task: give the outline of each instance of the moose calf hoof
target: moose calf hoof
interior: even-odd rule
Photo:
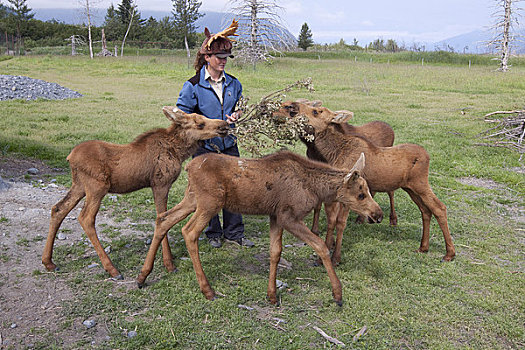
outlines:
[[[454,260],[455,256],[455,255],[450,256],[446,255],[441,259],[441,262],[449,262],[453,260]]]
[[[334,300],[337,305],[337,306],[342,307],[343,305],[343,301],[341,300]]]
[[[123,278],[122,274],[118,274],[117,276],[114,276],[110,279],[117,280],[124,280],[124,276]]]
[[[136,282],[137,280],[137,285],[139,289],[141,289],[146,286],[145,280],[146,278],[139,274],[139,277],[138,275]]]
[[[51,272],[56,271],[60,270],[59,269],[54,263],[43,263],[47,271]]]
[[[203,292],[204,295],[207,300],[214,301],[216,299],[216,295],[215,295],[214,291],[210,291],[212,292]]]
[[[171,262],[169,263],[164,263],[164,265],[167,271],[170,272],[176,272],[177,270],[177,269],[173,263]]]
[[[419,249],[414,252],[421,253],[428,253],[428,249],[419,248]]]
[[[178,271],[179,270],[175,267],[174,266],[173,270],[169,271],[171,270],[167,270],[171,273],[177,273]]]
[[[340,263],[340,259],[333,259],[331,260],[333,267],[334,265],[334,267],[339,265]]]
[[[272,304],[272,305],[279,306],[279,302],[275,294],[271,294],[273,295],[267,295],[267,298],[268,302]]]

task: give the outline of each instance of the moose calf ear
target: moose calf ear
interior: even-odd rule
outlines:
[[[360,175],[363,170],[365,166],[365,156],[363,152],[362,151],[359,158],[354,165],[348,174],[345,176],[344,181],[345,184],[349,182],[350,181],[355,181],[362,175]]]
[[[363,152],[360,155],[360,156],[350,171],[350,172],[357,171],[362,172],[365,167],[365,156]]]
[[[339,111],[333,112],[337,114],[336,115],[332,120],[333,124],[334,123],[340,124],[345,123],[349,120],[353,118],[353,112],[343,110]]]
[[[360,172],[357,170],[353,170],[345,176],[344,180],[344,184],[349,184],[347,183],[355,182],[360,176]]]
[[[354,113],[350,111],[346,110],[339,110],[334,112],[335,113],[345,119],[345,121],[347,121],[354,118]]]
[[[175,121],[181,117],[182,117],[186,114],[184,112],[179,109],[175,106],[164,106],[162,109],[163,112],[168,119],[172,121]]]

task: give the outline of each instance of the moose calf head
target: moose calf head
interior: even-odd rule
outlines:
[[[188,114],[173,106],[164,106],[162,110],[167,118],[172,121],[173,125],[179,129],[185,130],[186,139],[191,141],[198,140],[204,140],[219,136],[222,137],[226,137],[230,129],[228,124],[226,121],[219,119],[211,119],[199,114],[193,113]]]
[[[361,153],[360,157],[347,175],[345,176],[343,185],[338,190],[336,200],[341,203],[349,209],[364,217],[366,217],[370,223],[380,223],[383,217],[383,213],[380,207],[372,198],[367,182],[361,175],[365,166],[365,157],[364,153]]]
[[[282,118],[293,118],[299,115],[306,117],[311,130],[307,130],[308,133],[314,134],[322,132],[331,124],[334,123],[338,124],[345,123],[353,117],[353,113],[348,111],[332,111],[325,107],[320,106],[319,103],[314,103],[291,101],[287,101],[282,104],[280,109],[274,112],[274,116]]]

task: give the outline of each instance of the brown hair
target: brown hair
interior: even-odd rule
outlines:
[[[194,67],[196,71],[197,75],[205,64],[206,66],[205,54],[203,54],[199,51],[197,51],[196,57],[194,63]]]

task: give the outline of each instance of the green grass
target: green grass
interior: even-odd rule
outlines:
[[[283,256],[294,268],[278,272],[278,278],[289,285],[280,293],[281,307],[272,306],[265,301],[268,264],[268,220],[263,217],[246,217],[247,236],[258,244],[251,250],[228,246],[215,250],[201,243],[201,260],[211,284],[223,296],[210,303],[200,293],[180,232],[181,222],[170,231],[171,244],[179,271],[172,274],[164,272],[160,252],[146,288],[138,290],[129,278],[123,283],[110,281],[102,268],[88,269],[87,265],[98,260],[89,243],[56,247],[54,259],[63,269],[57,274],[33,274],[47,284],[55,278],[66,279],[76,293],[75,299],[64,302],[62,311],[68,320],[62,326],[65,332],[73,330],[73,320],[93,318],[108,330],[111,339],[99,348],[159,349],[174,348],[273,348],[286,349],[335,347],[313,330],[314,325],[355,349],[516,349],[525,347],[524,231],[514,215],[525,207],[525,174],[511,170],[520,166],[519,155],[505,149],[480,147],[478,134],[489,127],[482,118],[488,112],[523,108],[525,69],[516,64],[508,74],[497,73],[491,65],[443,65],[355,61],[353,57],[308,57],[278,58],[271,64],[259,64],[256,70],[231,64],[229,71],[243,82],[244,94],[255,99],[311,75],[317,91],[312,94],[302,91],[290,92],[289,98],[305,97],[322,100],[328,108],[353,110],[355,125],[378,119],[390,123],[396,132],[396,144],[410,142],[423,145],[431,156],[430,182],[435,193],[447,205],[449,222],[457,251],[456,261],[441,264],[445,244],[436,222],[432,221],[429,254],[414,254],[420,243],[421,215],[406,193],[396,191],[396,206],[399,218],[399,227],[389,227],[387,221],[377,225],[348,225],[343,242],[342,264],[335,269],[343,284],[344,307],[338,308],[331,300],[330,285],[323,267],[315,267],[312,248],[300,246],[294,237],[285,232]],[[130,56],[123,59],[49,56],[19,57],[0,63],[0,74],[24,75],[57,83],[84,94],[83,98],[61,101],[0,101],[0,148],[5,152],[43,159],[53,166],[67,167],[66,156],[75,144],[92,138],[125,144],[146,130],[169,125],[160,110],[163,105],[174,105],[183,82],[193,74],[182,55],[148,57]],[[148,248],[143,239],[122,234],[116,227],[100,226],[112,247],[111,260],[127,278],[137,276]],[[155,216],[151,192],[147,189],[118,197],[116,202],[106,198],[103,205],[119,222],[127,218],[149,222],[137,229],[151,233]],[[486,189],[458,182],[467,176],[497,181],[503,189]],[[186,183],[184,172],[170,191],[169,207],[175,205],[182,197]],[[375,198],[388,214],[388,196],[379,193]],[[49,344],[60,349],[60,334],[50,336]],[[353,343],[352,338],[365,325],[368,332]],[[128,339],[124,332],[136,329],[138,336]],[[304,147],[298,143],[293,150],[304,155]],[[238,304],[250,306],[255,310],[239,309]],[[58,180],[68,186],[68,176]]]

